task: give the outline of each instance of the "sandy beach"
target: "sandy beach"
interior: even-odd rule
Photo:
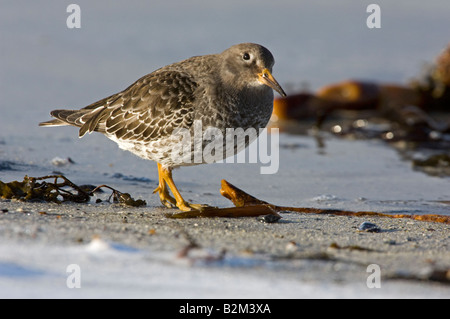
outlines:
[[[1,298],[28,297],[34,298],[47,297],[141,297],[160,298],[185,297],[196,298],[359,298],[448,298],[450,291],[448,273],[450,264],[449,243],[449,225],[400,219],[338,216],[313,214],[282,213],[282,219],[275,223],[263,223],[257,217],[229,218],[172,219],[164,216],[168,209],[131,208],[115,204],[49,204],[2,201],[1,230]],[[69,289],[65,282],[70,274],[65,268],[72,264],[79,265],[81,270],[81,289]],[[373,270],[367,267],[374,264],[380,267],[379,288],[371,288]],[[372,233],[357,230],[363,221],[377,224],[381,231]],[[269,285],[265,290],[260,290],[260,285]],[[201,284],[197,284],[198,276],[202,277]],[[170,277],[165,273],[172,270]]]

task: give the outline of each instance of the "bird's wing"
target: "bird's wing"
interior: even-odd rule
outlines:
[[[157,71],[141,78],[121,92],[101,100],[77,111],[69,110],[57,110],[50,112],[57,120],[80,127],[79,137],[89,132],[98,131],[108,135],[112,135],[121,140],[127,140],[131,139],[143,142],[148,142],[158,137],[168,136],[177,128],[189,128],[192,124],[195,95],[194,93],[198,86],[187,73],[176,71]]]

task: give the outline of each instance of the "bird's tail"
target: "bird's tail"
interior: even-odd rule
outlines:
[[[102,131],[99,127],[100,114],[104,107],[98,107],[95,109],[89,109],[85,108],[80,110],[54,110],[50,113],[55,119],[39,123],[39,126],[63,126],[70,125],[75,126],[80,128],[79,136],[81,137],[88,133],[95,131]]]
[[[59,119],[55,119],[51,120],[39,123],[39,126],[65,126],[70,125],[70,124]]]
[[[84,123],[76,123],[80,121],[76,121],[80,118],[80,110],[54,110],[50,112],[51,116],[55,118],[55,119],[39,123],[39,126],[63,126],[67,125],[80,126]]]

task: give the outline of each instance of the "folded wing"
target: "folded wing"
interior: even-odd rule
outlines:
[[[188,128],[192,125],[194,113],[194,102],[198,86],[188,74],[177,71],[157,71],[141,78],[123,91],[103,99],[79,110],[55,110],[50,113],[56,119],[41,123],[40,126],[52,126],[71,125],[80,127],[79,133],[80,137],[95,131],[114,136],[120,140],[131,140],[143,142],[148,142],[157,138],[170,135],[175,128]]]

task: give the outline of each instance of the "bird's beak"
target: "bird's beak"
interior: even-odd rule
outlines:
[[[287,95],[275,79],[267,68],[265,68],[262,72],[258,74],[258,79],[261,83],[266,85],[270,87],[279,93],[282,97],[286,97]]]

